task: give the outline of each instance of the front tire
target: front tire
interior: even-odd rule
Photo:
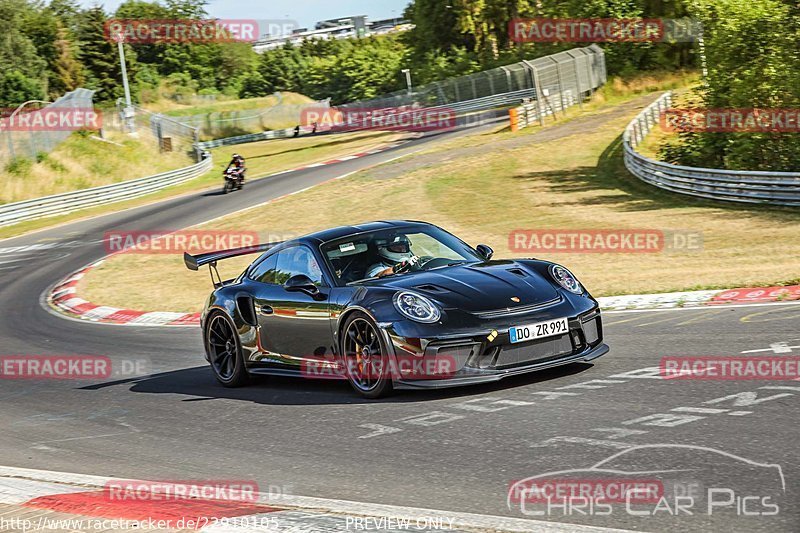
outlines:
[[[344,367],[344,372],[350,384],[356,392],[366,398],[373,399],[383,397],[391,393],[393,389],[393,383],[388,350],[377,326],[370,316],[365,313],[358,311],[350,315],[345,322],[340,340],[340,360]]]
[[[233,322],[225,313],[216,312],[207,320],[205,335],[206,352],[209,358],[212,370],[216,378],[223,386],[233,388],[245,385],[249,380],[249,376],[245,367],[239,337]]]

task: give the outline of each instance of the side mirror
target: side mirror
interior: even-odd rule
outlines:
[[[315,297],[320,293],[319,289],[309,277],[303,274],[299,274],[294,276],[293,276],[286,281],[283,286],[286,291],[291,292],[303,292]]]
[[[493,255],[493,249],[487,245],[479,244],[476,249],[480,257],[486,261],[490,260]]]

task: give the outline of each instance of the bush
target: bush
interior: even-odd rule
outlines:
[[[33,166],[33,162],[29,159],[21,157],[18,157],[11,160],[5,167],[6,172],[13,175],[23,177],[28,174],[31,170]]]

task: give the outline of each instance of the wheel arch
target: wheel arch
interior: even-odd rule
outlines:
[[[375,316],[373,311],[365,307],[357,305],[352,305],[347,308],[339,315],[336,327],[335,347],[337,355],[341,354],[341,339],[344,327],[349,317],[356,312],[361,312],[367,315],[373,321],[387,348],[388,354],[396,364],[396,356],[393,343],[385,328],[381,327],[381,322]]]

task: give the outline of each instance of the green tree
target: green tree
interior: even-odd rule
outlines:
[[[745,0],[693,0],[691,7],[693,15],[703,21],[708,73],[701,95],[703,108],[729,108],[796,109],[800,104],[800,37],[797,2],[789,0],[763,0],[756,2]],[[664,157],[671,161],[692,165],[745,170],[800,171],[800,138],[795,134],[765,132],[761,133],[688,133],[681,135],[681,144],[664,151]]]
[[[15,96],[22,94],[40,98],[44,95],[47,84],[47,64],[45,60],[39,57],[35,43],[20,29],[25,26],[25,22],[33,13],[32,7],[23,0],[0,0],[0,65],[0,85],[6,88],[5,99],[6,103],[13,104]]]
[[[11,70],[0,75],[0,106],[5,107],[15,107],[24,102],[31,100],[44,98],[44,92],[41,85],[37,81],[27,77],[18,70]]]

